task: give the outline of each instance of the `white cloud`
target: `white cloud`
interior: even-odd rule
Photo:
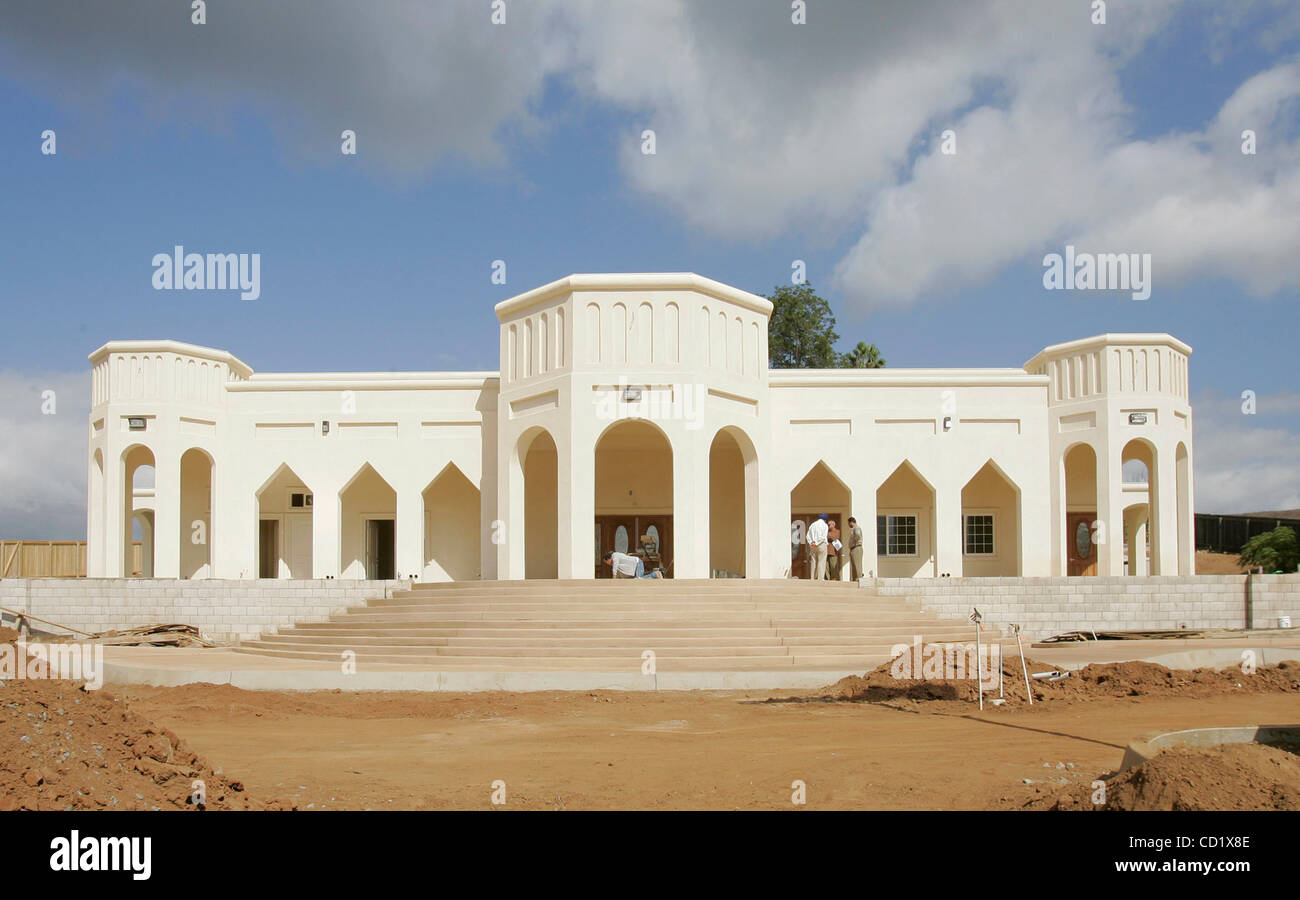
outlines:
[[[1256,415],[1242,414],[1242,399],[1207,393],[1194,398],[1195,424],[1194,471],[1195,510],[1204,513],[1236,514],[1255,511],[1300,508],[1300,436],[1280,421],[1300,414],[1300,395],[1288,391],[1256,397]]]
[[[167,120],[220,129],[235,110],[258,110],[297,157],[338,162],[341,129],[357,130],[360,166],[416,178],[445,163],[507,168],[513,140],[554,127],[536,112],[553,80],[573,86],[579,109],[595,101],[628,123],[620,144],[622,168],[631,186],[666,205],[691,226],[728,239],[766,239],[792,232],[827,243],[859,235],[834,272],[833,284],[858,306],[911,303],[935,290],[979,282],[1012,264],[1024,267],[1026,288],[1039,290],[1042,256],[1068,242],[1096,252],[1151,252],[1156,288],[1203,275],[1227,276],[1260,295],[1300,286],[1293,250],[1300,242],[1300,135],[1295,125],[1300,73],[1295,62],[1278,64],[1243,83],[1204,131],[1137,140],[1118,74],[1178,16],[1203,24],[1209,59],[1272,25],[1294,31],[1296,18],[1277,0],[1222,4],[1180,0],[1110,3],[1107,25],[1092,25],[1088,3],[1009,0],[920,0],[896,5],[824,0],[809,5],[807,25],[791,25],[789,3],[742,0],[549,0],[507,4],[507,24],[492,25],[488,3],[330,3],[307,0],[212,5],[207,26],[190,25],[188,9],[163,0],[143,0],[92,9],[62,0],[9,0],[4,40],[22,72],[91,110],[124,92]],[[1260,154],[1242,157],[1239,134],[1247,126],[1260,134]],[[958,155],[940,155],[937,136],[948,127],[957,131]],[[641,129],[656,130],[657,154],[640,154]]]
[[[90,372],[29,375],[0,370],[0,536],[7,539],[84,540],[86,525],[86,492]],[[43,414],[46,391],[54,391],[54,415]]]

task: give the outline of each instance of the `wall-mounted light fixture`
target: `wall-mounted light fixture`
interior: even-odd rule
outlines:
[[[330,424],[328,420],[323,420],[321,424],[322,435],[328,435],[330,430]]]
[[[147,424],[146,418],[141,416],[137,416],[135,417],[128,417],[128,429],[131,431],[141,431],[146,430]]]
[[[642,391],[640,387],[625,387],[623,393],[623,401],[629,403],[640,402],[642,395]]]
[[[952,416],[944,416],[942,423],[943,431],[947,432],[951,430],[952,426]]]

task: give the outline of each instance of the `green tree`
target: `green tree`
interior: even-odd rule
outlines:
[[[828,302],[815,293],[810,284],[777,286],[769,298],[773,304],[773,311],[769,321],[769,365],[773,368],[831,368],[839,365],[839,356],[833,348],[839,337],[835,330],[835,317]]]
[[[876,345],[860,341],[853,349],[842,355],[840,365],[849,368],[885,368],[886,362]]]
[[[1271,531],[1257,535],[1249,540],[1243,547],[1238,561],[1240,565],[1253,569],[1262,566],[1265,572],[1294,572],[1300,564],[1300,548],[1295,531],[1289,526],[1281,526]]]

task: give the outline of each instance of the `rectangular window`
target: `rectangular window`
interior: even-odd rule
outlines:
[[[877,547],[879,555],[890,556],[913,556],[917,554],[917,523],[916,516],[910,515],[877,516]]]
[[[964,551],[966,555],[994,555],[994,517],[990,514],[971,514],[964,517]]]

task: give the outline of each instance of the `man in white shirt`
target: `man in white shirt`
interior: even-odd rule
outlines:
[[[634,555],[626,554],[616,551],[609,551],[604,554],[602,561],[606,564],[611,566],[613,578],[662,578],[662,573],[658,571],[647,574],[644,570],[644,564],[642,559]]]
[[[810,546],[813,566],[813,580],[824,580],[826,575],[828,536],[828,514],[823,514],[809,526],[807,532],[807,542]]]

